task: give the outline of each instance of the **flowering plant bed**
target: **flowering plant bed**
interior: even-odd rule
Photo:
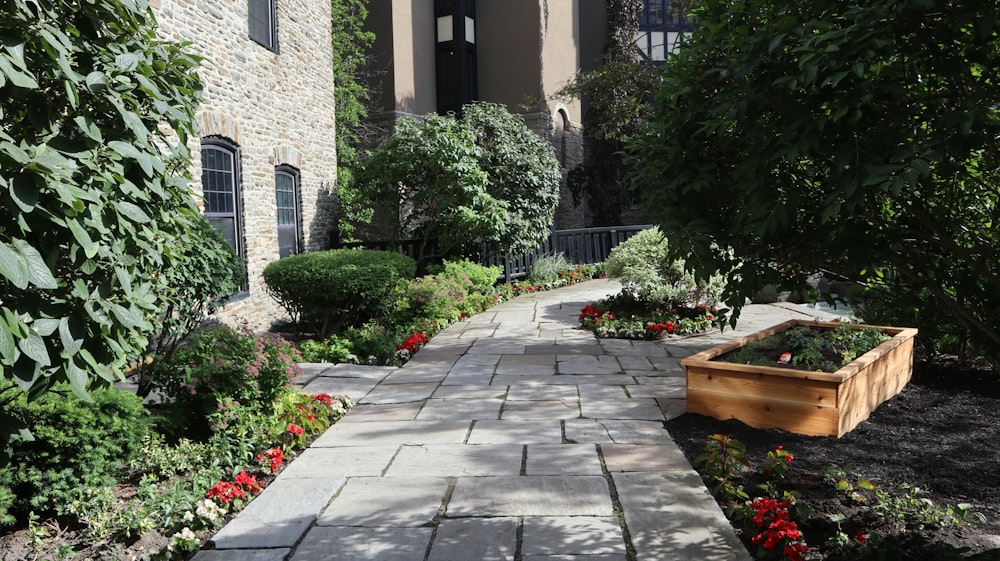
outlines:
[[[911,378],[913,358],[913,338],[918,330],[909,328],[877,327],[889,339],[832,372],[791,369],[782,364],[743,364],[718,360],[721,356],[735,352],[754,342],[799,326],[829,331],[843,328],[842,324],[792,320],[701,352],[682,360],[687,376],[687,411],[723,419],[736,418],[755,428],[780,428],[801,434],[840,437],[868,417],[877,406],[899,392]],[[870,326],[848,324],[850,329],[859,330]]]
[[[592,331],[597,337],[648,340],[658,339],[664,336],[678,336],[702,333],[725,322],[725,315],[717,307],[704,305],[691,307],[649,306],[620,294],[583,307],[578,318],[584,328]]]

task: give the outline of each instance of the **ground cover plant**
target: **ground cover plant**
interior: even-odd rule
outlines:
[[[344,415],[352,405],[348,397],[304,394],[293,387],[301,358],[292,344],[273,334],[257,335],[225,327],[203,331],[168,361],[155,364],[150,381],[154,393],[169,399],[145,404],[134,392],[112,388],[93,392],[93,402],[84,401],[62,385],[33,403],[22,399],[8,405],[12,413],[29,420],[35,440],[16,444],[13,461],[0,469],[0,559],[180,559],[191,554],[232,515],[263,489],[276,473],[315,437]]]
[[[875,327],[856,328],[845,324],[829,330],[800,325],[749,343],[735,350],[715,358],[714,360],[744,364],[794,368],[827,372],[833,372],[891,338]]]
[[[481,266],[466,259],[446,260],[441,265],[429,267],[430,274],[408,280],[402,280],[383,302],[384,315],[377,317],[369,317],[362,323],[325,337],[306,336],[296,342],[305,362],[348,363],[379,365],[402,365],[422,348],[432,336],[453,323],[482,312],[499,303],[519,295],[554,289],[603,276],[602,267],[569,264],[564,258],[551,257],[538,260],[543,263],[526,279],[511,283],[498,283],[501,268]],[[298,285],[291,277],[288,286],[293,287]]]
[[[964,367],[953,361],[915,363],[913,378],[900,394],[884,403],[866,420],[841,438],[804,436],[773,429],[753,429],[736,420],[724,421],[689,413],[666,422],[666,428],[715,494],[722,509],[728,513],[751,554],[758,558],[818,561],[891,560],[897,561],[1000,560],[1000,464],[996,462],[995,444],[1000,436],[1000,421],[995,413],[1000,405],[1000,386],[992,372]],[[791,530],[784,521],[793,522],[797,531],[781,535],[767,530]],[[785,546],[806,545],[807,549],[786,553]]]
[[[640,232],[613,249],[603,267],[608,277],[622,282],[622,291],[618,294],[582,308],[579,318],[582,325],[600,337],[611,337],[635,339],[653,339],[668,335],[686,335],[705,331],[715,326],[722,327],[727,312],[716,307],[722,287],[720,278],[714,277],[706,281],[697,280],[685,270],[684,261],[669,257],[667,241],[658,228],[654,227]]]

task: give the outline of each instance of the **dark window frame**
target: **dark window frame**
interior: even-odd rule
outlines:
[[[201,174],[203,201],[203,212],[206,218],[215,225],[212,219],[218,219],[233,218],[233,240],[235,252],[243,262],[245,271],[247,261],[246,240],[242,176],[240,146],[225,137],[215,136],[201,138]],[[211,193],[219,193],[224,191],[211,190],[206,188],[206,172],[231,172],[231,181],[232,191],[230,200],[234,206],[232,211],[221,211],[214,209],[214,202],[219,199],[211,197]],[[231,161],[231,170],[224,170],[205,168],[205,156],[206,150],[212,150],[225,154]],[[238,299],[249,291],[249,287],[246,278],[241,289],[242,293],[237,295],[232,299]]]
[[[277,0],[248,0],[248,35],[250,39],[271,51],[279,54],[278,37],[277,12]],[[259,33],[255,32],[255,23],[261,24],[267,28],[266,33]],[[269,18],[267,22],[259,19],[262,14],[266,15]]]
[[[666,40],[669,33],[688,34],[692,33],[694,29],[694,22],[686,17],[685,14],[676,9],[674,5],[675,0],[644,0],[639,19],[639,32],[644,34],[642,41],[646,44],[640,44],[638,37],[636,43],[642,63],[660,66],[669,55]],[[664,59],[653,59],[651,55],[653,51],[653,33],[663,33],[664,43],[663,48]],[[661,21],[657,22],[651,15],[653,5],[660,14]]]
[[[301,171],[292,166],[283,164],[275,167],[276,216],[279,242],[279,259],[288,256],[281,254],[281,246],[280,242],[282,229],[290,229],[288,224],[282,224],[282,210],[288,210],[288,206],[282,208],[278,177],[287,177],[291,179],[293,221],[291,225],[294,230],[294,238],[295,242],[290,255],[300,253],[304,250],[301,189]]]

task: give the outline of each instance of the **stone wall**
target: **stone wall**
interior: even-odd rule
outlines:
[[[281,0],[276,3],[277,47],[275,52],[249,39],[247,0],[150,0],[164,38],[191,42],[188,49],[206,58],[199,71],[205,87],[197,122],[201,137],[221,137],[238,146],[244,247],[248,274],[248,290],[231,301],[218,315],[226,323],[248,323],[253,330],[265,330],[284,313],[266,293],[261,274],[264,267],[279,257],[275,186],[275,167],[281,165],[294,167],[300,174],[301,221],[303,250],[327,249],[334,220],[336,168],[334,96],[331,43],[331,8],[328,0]],[[201,194],[200,139],[192,139],[194,189]]]
[[[579,206],[575,204],[566,180],[568,172],[583,162],[584,153],[582,125],[570,120],[561,108],[557,108],[557,112],[554,116],[546,112],[528,115],[524,115],[525,123],[536,134],[553,145],[560,164],[561,177],[560,186],[560,199],[554,216],[553,229],[560,230],[590,227],[593,223],[586,200],[581,201]]]

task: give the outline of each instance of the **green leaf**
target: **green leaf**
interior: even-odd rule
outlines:
[[[87,402],[93,401],[86,390],[89,380],[86,372],[81,369],[75,364],[73,360],[68,360],[65,372],[71,389],[76,396]]]
[[[44,289],[56,289],[58,286],[57,282],[48,266],[36,248],[32,246],[24,240],[19,239],[15,239],[13,244],[24,258],[28,268],[30,281],[39,288]]]
[[[60,322],[59,320],[50,318],[40,318],[33,321],[32,325],[38,334],[43,337],[47,337],[54,333],[58,329]]]
[[[0,274],[7,278],[16,288],[23,289],[27,287],[29,280],[29,272],[27,264],[22,256],[7,244],[0,242]]]
[[[34,332],[30,332],[27,338],[18,340],[18,346],[23,353],[37,364],[41,366],[50,366],[51,363],[45,343],[41,336]]]
[[[103,136],[100,127],[96,125],[93,120],[85,116],[77,116],[74,120],[83,132],[90,138],[98,142],[103,142]]]
[[[137,160],[141,157],[141,153],[136,147],[129,143],[121,141],[112,141],[108,143],[108,147],[125,158]]]
[[[0,358],[4,365],[12,365],[18,358],[19,354],[16,348],[13,336],[5,320],[0,316]]]
[[[125,72],[131,72],[135,70],[141,60],[139,56],[134,53],[124,53],[116,56],[115,61],[116,66],[121,70]]]
[[[37,183],[37,175],[27,173],[23,173],[14,177],[11,182],[10,194],[15,203],[23,212],[28,213],[33,211],[39,199],[39,189]]]
[[[74,339],[69,327],[69,318],[63,317],[59,323],[59,329],[60,339],[64,349],[68,356],[72,356],[78,353],[81,347],[82,347],[83,339]]]
[[[143,326],[144,322],[140,314],[133,308],[126,308],[118,304],[114,304],[111,308],[113,315],[123,324],[129,327],[139,327]]]
[[[85,82],[89,90],[95,93],[99,93],[107,88],[108,80],[107,75],[99,71],[94,71],[86,76]]]
[[[98,252],[100,245],[93,241],[86,229],[80,224],[78,220],[71,218],[67,218],[66,222],[75,239],[80,245],[88,259],[92,259]]]
[[[150,217],[139,207],[132,203],[124,201],[120,201],[116,203],[116,207],[119,213],[125,216],[130,220],[137,223],[145,223],[150,221]]]
[[[39,87],[33,76],[29,73],[15,68],[7,56],[0,54],[0,72],[12,83],[18,87],[28,89],[36,89]]]

